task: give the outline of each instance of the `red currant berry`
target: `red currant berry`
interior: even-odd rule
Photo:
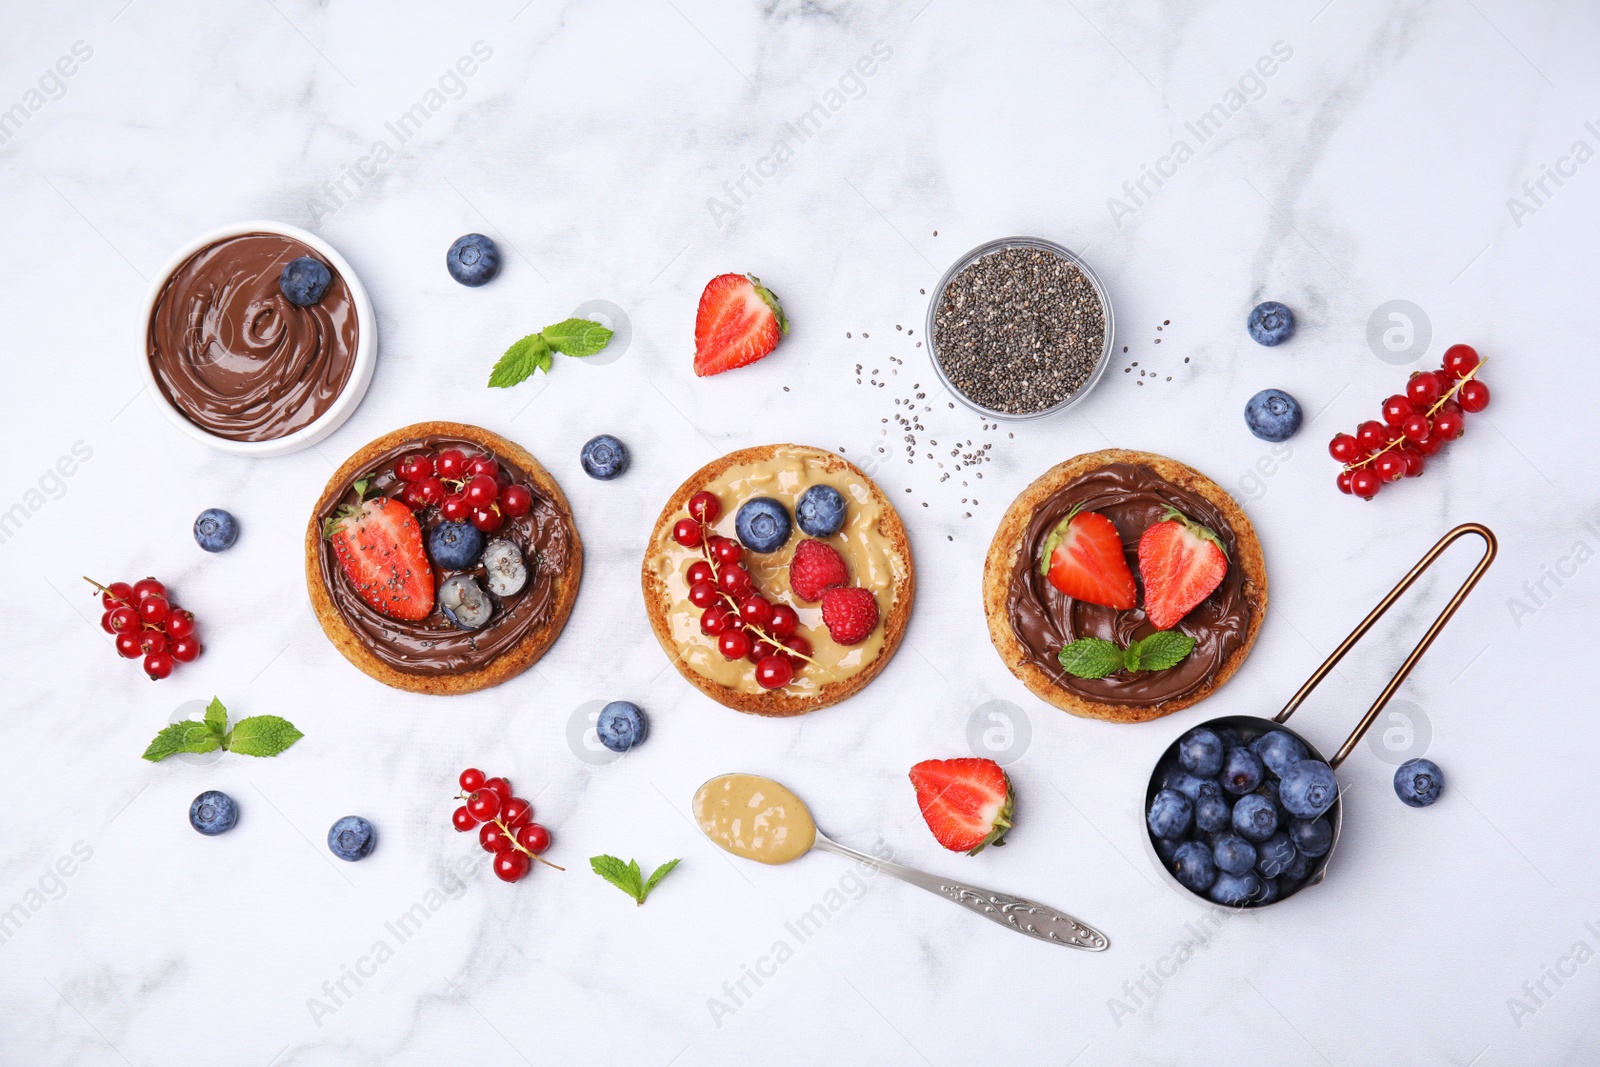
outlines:
[[[431,475],[416,484],[415,494],[422,506],[436,506],[441,505],[449,494],[442,480]]]
[[[1434,420],[1434,433],[1443,441],[1449,441],[1461,437],[1465,428],[1465,421],[1459,409],[1452,410],[1451,406],[1447,406],[1438,413]]]
[[[758,639],[753,644],[746,658],[752,663],[758,663],[764,659],[777,655],[780,650],[778,646],[764,639]]]
[[[166,592],[165,586],[159,581],[150,576],[135,583],[132,587],[132,596],[135,601],[143,600],[145,597],[153,595],[165,596]]]
[[[533,813],[532,805],[523,798],[514,797],[502,806],[501,819],[508,827],[515,828],[531,821]]]
[[[486,455],[480,455],[473,458],[468,462],[467,471],[470,476],[486,476],[492,480],[496,479],[499,472],[499,464],[493,457]]]
[[[196,637],[191,635],[171,640],[168,645],[168,652],[177,662],[191,662],[198,658],[202,650],[202,646]]]
[[[529,851],[537,854],[545,851],[551,843],[551,837],[547,829],[541,824],[533,823],[519,829],[517,836],[517,842]]]
[[[1385,481],[1396,481],[1403,477],[1406,467],[1405,461],[1394,449],[1381,454],[1374,460],[1373,467],[1381,479]]]
[[[696,560],[690,564],[686,572],[686,580],[690,586],[700,582],[714,583],[715,573],[710,563],[704,560]]]
[[[511,785],[508,780],[503,777],[490,777],[484,784],[483,788],[498,795],[503,805],[515,798]]]
[[[719,589],[735,597],[741,597],[749,593],[753,586],[753,580],[748,571],[741,566],[735,565],[725,565],[718,574],[717,584]]]
[[[1370,453],[1381,447],[1386,442],[1384,425],[1376,420],[1368,420],[1358,426],[1355,438],[1359,448],[1364,453]]]
[[[1377,494],[1383,482],[1382,478],[1370,467],[1363,467],[1353,471],[1351,479],[1351,487],[1353,494],[1365,500],[1370,500]]]
[[[809,640],[802,635],[796,634],[784,639],[780,644],[795,655],[785,655],[795,670],[799,670],[807,661],[805,657],[810,657],[813,652],[813,648]]]
[[[531,510],[532,502],[531,492],[527,487],[519,485],[510,485],[502,490],[499,501],[502,509],[507,516],[517,518],[527,514]]]
[[[124,582],[115,582],[108,586],[106,592],[102,594],[102,603],[104,607],[110,609],[125,604],[132,604],[135,598],[132,586]]]
[[[170,676],[174,667],[174,659],[164,651],[146,655],[143,662],[143,667],[147,676],[154,680],[160,680]]]
[[[1336,483],[1338,488],[1341,493],[1348,495],[1352,493],[1351,481],[1353,472],[1346,470],[1340,472],[1337,478]]]
[[[1405,463],[1404,477],[1417,477],[1423,473],[1425,466],[1425,459],[1422,452],[1418,449],[1413,447],[1403,447],[1400,451],[1401,456]]]
[[[141,652],[147,655],[167,652],[167,638],[162,631],[155,629],[146,629],[139,633],[139,645]]]
[[[481,822],[489,820],[499,813],[501,799],[498,793],[486,788],[481,788],[470,795],[466,805],[468,812]]]
[[[487,777],[482,771],[476,768],[469,768],[461,772],[457,782],[465,793],[472,793],[483,787]]]
[[[700,491],[691,496],[687,505],[690,516],[701,523],[712,523],[718,518],[721,512],[720,501],[717,496],[707,491]]]
[[[736,564],[742,560],[744,551],[743,547],[738,541],[731,538],[719,537],[713,542],[711,549],[713,557],[719,562],[725,564]]]
[[[740,601],[739,608],[740,617],[745,624],[758,627],[767,627],[772,617],[773,606],[768,601],[756,594],[750,594]]]
[[[152,594],[140,599],[138,606],[138,614],[143,622],[151,624],[160,624],[165,620],[170,610],[169,602],[162,596],[158,594]]]
[[[740,659],[749,654],[752,643],[750,636],[742,630],[729,629],[722,632],[718,637],[718,648],[721,654],[728,660]]]
[[[1420,442],[1428,436],[1431,426],[1428,419],[1423,414],[1414,414],[1407,417],[1401,425],[1401,431],[1406,438],[1413,442]]]
[[[699,581],[689,587],[687,597],[690,603],[695,607],[703,610],[711,607],[719,602],[720,598],[715,585],[708,581]]]
[[[466,458],[462,452],[456,449],[448,449],[439,453],[434,459],[434,471],[439,477],[448,481],[458,481],[463,479],[466,474],[467,468]]]
[[[112,616],[113,612],[108,610],[103,613],[101,620],[101,625],[104,631],[113,635],[118,631],[112,622]]]
[[[1464,412],[1473,413],[1481,412],[1488,406],[1490,399],[1490,391],[1487,385],[1476,379],[1471,379],[1463,384],[1457,395],[1460,407]]]
[[[434,475],[434,461],[428,455],[421,453],[414,453],[404,457],[395,469],[396,478],[408,482],[420,482]]]
[[[493,503],[498,499],[499,488],[492,477],[478,475],[469,480],[465,488],[465,494],[468,502],[476,507],[483,507]]]
[[[1424,371],[1414,373],[1407,382],[1406,394],[1415,406],[1425,409],[1435,403],[1442,394],[1443,386],[1438,376],[1433,372]]]
[[[421,510],[427,506],[421,492],[421,483],[409,483],[404,483],[396,497],[414,511]]]
[[[1382,413],[1384,421],[1392,427],[1400,427],[1415,411],[1415,406],[1406,395],[1396,394],[1387,398],[1382,405]]]
[[[126,658],[137,658],[141,656],[141,652],[139,636],[137,631],[124,631],[117,634],[115,642],[115,646],[119,654]]]
[[[730,628],[731,617],[727,610],[721,606],[717,605],[705,609],[701,616],[700,624],[702,633],[708,636],[718,636]]]
[[[692,519],[681,519],[674,524],[672,536],[675,542],[686,548],[694,548],[701,544],[703,534],[701,525]]]
[[[490,505],[485,507],[477,507],[473,509],[471,516],[471,522],[479,530],[484,533],[492,533],[500,529],[504,521],[497,505]]]
[[[179,608],[172,608],[169,613],[164,625],[167,635],[172,638],[182,638],[192,635],[195,630],[195,617],[192,612]]]
[[[1431,457],[1441,451],[1446,444],[1446,440],[1430,429],[1430,436],[1417,443],[1417,447],[1424,457]]]
[[[480,845],[486,851],[492,853],[498,853],[512,849],[512,838],[504,832],[499,824],[493,821],[482,824],[479,833]]]
[[[1475,349],[1466,344],[1457,344],[1448,348],[1444,354],[1443,368],[1446,373],[1455,378],[1464,378],[1482,362]]]
[[[784,604],[773,605],[770,620],[766,627],[773,636],[780,638],[788,637],[797,631],[799,623],[799,617],[794,608]]]
[[[475,820],[464,805],[456,808],[452,814],[452,823],[457,831],[466,832],[475,828],[479,823]]]
[[[106,617],[113,633],[118,633],[137,630],[140,624],[138,613],[134,608],[126,605],[121,605],[114,608],[107,613]]]
[[[1360,449],[1356,439],[1352,435],[1341,433],[1332,438],[1329,445],[1329,453],[1336,460],[1342,463],[1350,463],[1360,456]]]
[[[463,493],[462,494],[447,495],[441,506],[441,514],[445,521],[459,523],[469,521],[473,509]]]
[[[776,655],[769,655],[758,662],[756,666],[756,680],[762,688],[770,690],[781,688],[792,680],[794,671],[790,662],[787,658]]]
[[[510,883],[517,882],[529,872],[532,862],[525,853],[511,849],[496,854],[492,862],[495,875],[503,881]]]

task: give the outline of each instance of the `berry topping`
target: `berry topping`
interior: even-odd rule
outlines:
[[[434,459],[435,472],[439,477],[448,481],[456,481],[463,480],[467,475],[467,460],[463,452],[457,449],[447,449],[440,452]]]
[[[483,534],[469,523],[447,521],[438,524],[428,534],[428,555],[436,565],[446,570],[461,571],[474,567],[483,551],[485,540]]]
[[[756,666],[756,680],[763,689],[772,690],[781,688],[792,680],[794,673],[792,665],[788,658],[775,654],[769,654],[759,660]]]
[[[213,508],[204,511],[196,518],[193,529],[195,540],[202,549],[208,552],[220,552],[229,548],[236,542],[238,535],[238,524],[234,517],[225,510]]]
[[[461,629],[477,629],[487,624],[493,613],[493,604],[477,583],[476,579],[469,575],[457,575],[448,579],[440,585],[438,595],[438,607],[451,623]]]
[[[503,489],[498,503],[503,514],[510,518],[518,518],[524,516],[532,509],[532,493],[527,487],[519,485],[510,485]]]
[[[1247,403],[1244,413],[1247,426],[1253,435],[1260,439],[1275,443],[1287,440],[1297,432],[1302,422],[1302,412],[1299,404],[1291,395],[1277,389],[1266,389],[1255,394]]]
[[[348,580],[359,596],[382,615],[405,621],[420,621],[433,612],[434,577],[423,548],[420,529],[412,511],[397,500],[379,497],[345,507],[325,524],[324,534],[330,541]]]
[[[279,279],[281,293],[294,305],[304,307],[314,305],[320,301],[331,283],[332,277],[330,270],[324,263],[312,257],[303,256],[293,260],[284,266]]]
[[[751,551],[764,554],[775,551],[787,543],[791,530],[791,521],[788,511],[782,503],[770,497],[755,497],[744,502],[737,511],[735,525],[739,540]]]
[[[447,252],[447,269],[451,277],[461,284],[471,287],[481,286],[494,278],[500,270],[500,257],[496,243],[487,236],[477,233],[469,233],[456,239]]]
[[[713,278],[702,293],[696,317],[694,370],[697,376],[706,377],[750,364],[770,354],[789,327],[777,297],[753,276],[729,273]]]
[[[491,593],[497,596],[506,597],[514,595],[522,590],[528,580],[528,571],[521,554],[515,545],[508,540],[498,539],[489,543],[481,557],[485,572],[485,579]]]
[[[648,722],[642,710],[634,703],[627,701],[612,701],[603,707],[597,719],[596,732],[602,744],[608,749],[615,752],[625,752],[642,743],[648,733]]]
[[[692,519],[702,523],[714,523],[721,513],[721,506],[720,501],[716,495],[707,491],[700,491],[690,497],[687,505],[687,509]]]
[[[1257,305],[1250,313],[1247,322],[1247,329],[1253,340],[1264,346],[1276,346],[1288,340],[1294,333],[1295,323],[1292,311],[1284,304],[1274,301],[1268,301]]]
[[[617,437],[607,434],[602,434],[591,438],[583,447],[579,459],[584,470],[590,477],[600,480],[612,480],[628,470],[631,457],[627,448]]]
[[[698,547],[702,543],[703,531],[701,524],[692,519],[680,519],[674,525],[672,533],[674,541],[683,547],[688,548]]]
[[[1008,778],[996,762],[982,758],[961,758],[948,760],[927,760],[914,765],[909,773],[923,817],[938,842],[947,849],[975,855],[990,844],[1001,845],[1006,831],[1011,827],[1014,800]]]
[[[1041,556],[1041,570],[1056,590],[1074,599],[1127,611],[1136,606],[1137,590],[1133,576],[1129,569],[1120,536],[1110,519],[1097,512],[1073,509],[1055,528],[1045,542]]]
[[[373,826],[367,819],[357,816],[346,816],[337,820],[330,829],[327,840],[329,849],[340,859],[353,862],[363,859],[371,853],[376,843],[376,834]]]
[[[1227,556],[1215,532],[1169,507],[1166,520],[1150,526],[1141,537],[1138,554],[1145,595],[1145,612],[1153,626],[1161,630],[1170,629],[1221,584],[1228,567]]]
[[[848,581],[848,576],[843,559],[833,547],[823,542],[811,539],[803,539],[797,544],[790,562],[789,583],[794,594],[804,602],[818,602],[825,591]]]
[[[830,536],[841,529],[845,520],[846,505],[843,495],[833,487],[822,483],[808,487],[798,499],[795,510],[795,518],[802,531],[809,537],[818,538]]]
[[[833,640],[840,645],[853,645],[864,641],[877,626],[879,614],[875,599],[870,591],[857,587],[835,587],[826,590],[822,595],[821,604],[823,620]]]

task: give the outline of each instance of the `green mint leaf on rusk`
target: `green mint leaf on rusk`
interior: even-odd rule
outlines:
[[[207,722],[196,720],[188,720],[168,725],[160,731],[142,754],[142,758],[155,763],[177,753],[202,753],[217,749],[221,743],[221,736],[213,731]]]
[[[573,357],[585,357],[597,354],[607,346],[614,332],[598,322],[577,318],[570,318],[559,323],[546,327],[541,334],[551,349]]]
[[[305,735],[285,719],[272,715],[250,716],[239,721],[223,740],[223,748],[244,755],[263,757],[276,755],[284,751]]]
[[[1062,667],[1067,673],[1081,678],[1098,679],[1125,668],[1124,651],[1112,642],[1096,638],[1081,638],[1064,647],[1057,656]]]
[[[1193,637],[1171,630],[1153,633],[1137,643],[1141,660],[1138,666],[1128,668],[1149,671],[1165,670],[1178,664],[1190,654],[1196,643]]]
[[[1138,672],[1141,668],[1141,643],[1133,640],[1123,652],[1123,669],[1129,672]]]
[[[553,364],[550,346],[541,333],[535,333],[527,336],[512,344],[493,368],[488,383],[490,387],[504,388],[518,384],[538,371],[548,372]]]
[[[214,697],[205,710],[204,721],[207,726],[220,740],[227,731],[228,716],[225,706],[221,703],[219,698]]]

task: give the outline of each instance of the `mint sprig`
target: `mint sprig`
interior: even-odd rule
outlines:
[[[569,318],[514,342],[496,363],[488,381],[489,387],[504,388],[516,385],[539,371],[549,373],[553,366],[553,354],[557,352],[578,358],[596,355],[609,344],[614,332],[598,322],[576,318]]]
[[[612,855],[601,855],[590,858],[591,866],[595,873],[633,898],[638,906],[642,906],[646,898],[656,887],[679,863],[680,859],[674,859],[656,869],[646,881],[637,862],[633,860],[625,862]]]
[[[219,749],[256,757],[275,756],[293,745],[304,735],[285,719],[272,715],[251,716],[240,720],[229,731],[227,709],[215,696],[200,720],[187,720],[171,724],[160,730],[141,757],[155,763],[177,753],[202,753]]]
[[[1081,678],[1098,679],[1120,671],[1158,671],[1168,669],[1183,661],[1191,652],[1195,644],[1194,638],[1176,631],[1158,631],[1141,640],[1131,642],[1125,649],[1110,641],[1097,638],[1081,638],[1065,646],[1058,654],[1058,661],[1067,673]]]

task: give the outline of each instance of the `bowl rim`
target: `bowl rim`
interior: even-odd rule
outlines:
[[[377,356],[377,329],[374,312],[367,290],[349,262],[322,237],[290,224],[266,220],[247,220],[218,227],[186,241],[167,260],[149,283],[138,323],[137,353],[142,377],[159,410],[186,436],[224,452],[249,457],[285,455],[312,446],[332,434],[353,414],[370,386]],[[271,233],[299,241],[326,258],[342,276],[350,290],[356,314],[358,334],[355,362],[349,379],[326,411],[311,423],[284,436],[262,441],[239,441],[214,434],[195,423],[165,396],[151,366],[148,348],[149,323],[157,302],[174,272],[194,254],[215,242],[252,233]]]
[[[985,241],[955,260],[942,276],[932,292],[926,311],[924,327],[929,358],[939,382],[964,406],[986,417],[1009,422],[1024,422],[1038,419],[1064,411],[1084,399],[1100,381],[1111,361],[1115,348],[1115,320],[1109,293],[1099,276],[1080,254],[1048,238],[1014,235]],[[958,272],[983,256],[1003,248],[1040,248],[1068,261],[1086,277],[1100,302],[1104,327],[1102,349],[1094,368],[1084,382],[1074,393],[1056,404],[1036,412],[1017,414],[990,409],[970,399],[951,382],[938,358],[935,331],[936,313],[947,287]]]

